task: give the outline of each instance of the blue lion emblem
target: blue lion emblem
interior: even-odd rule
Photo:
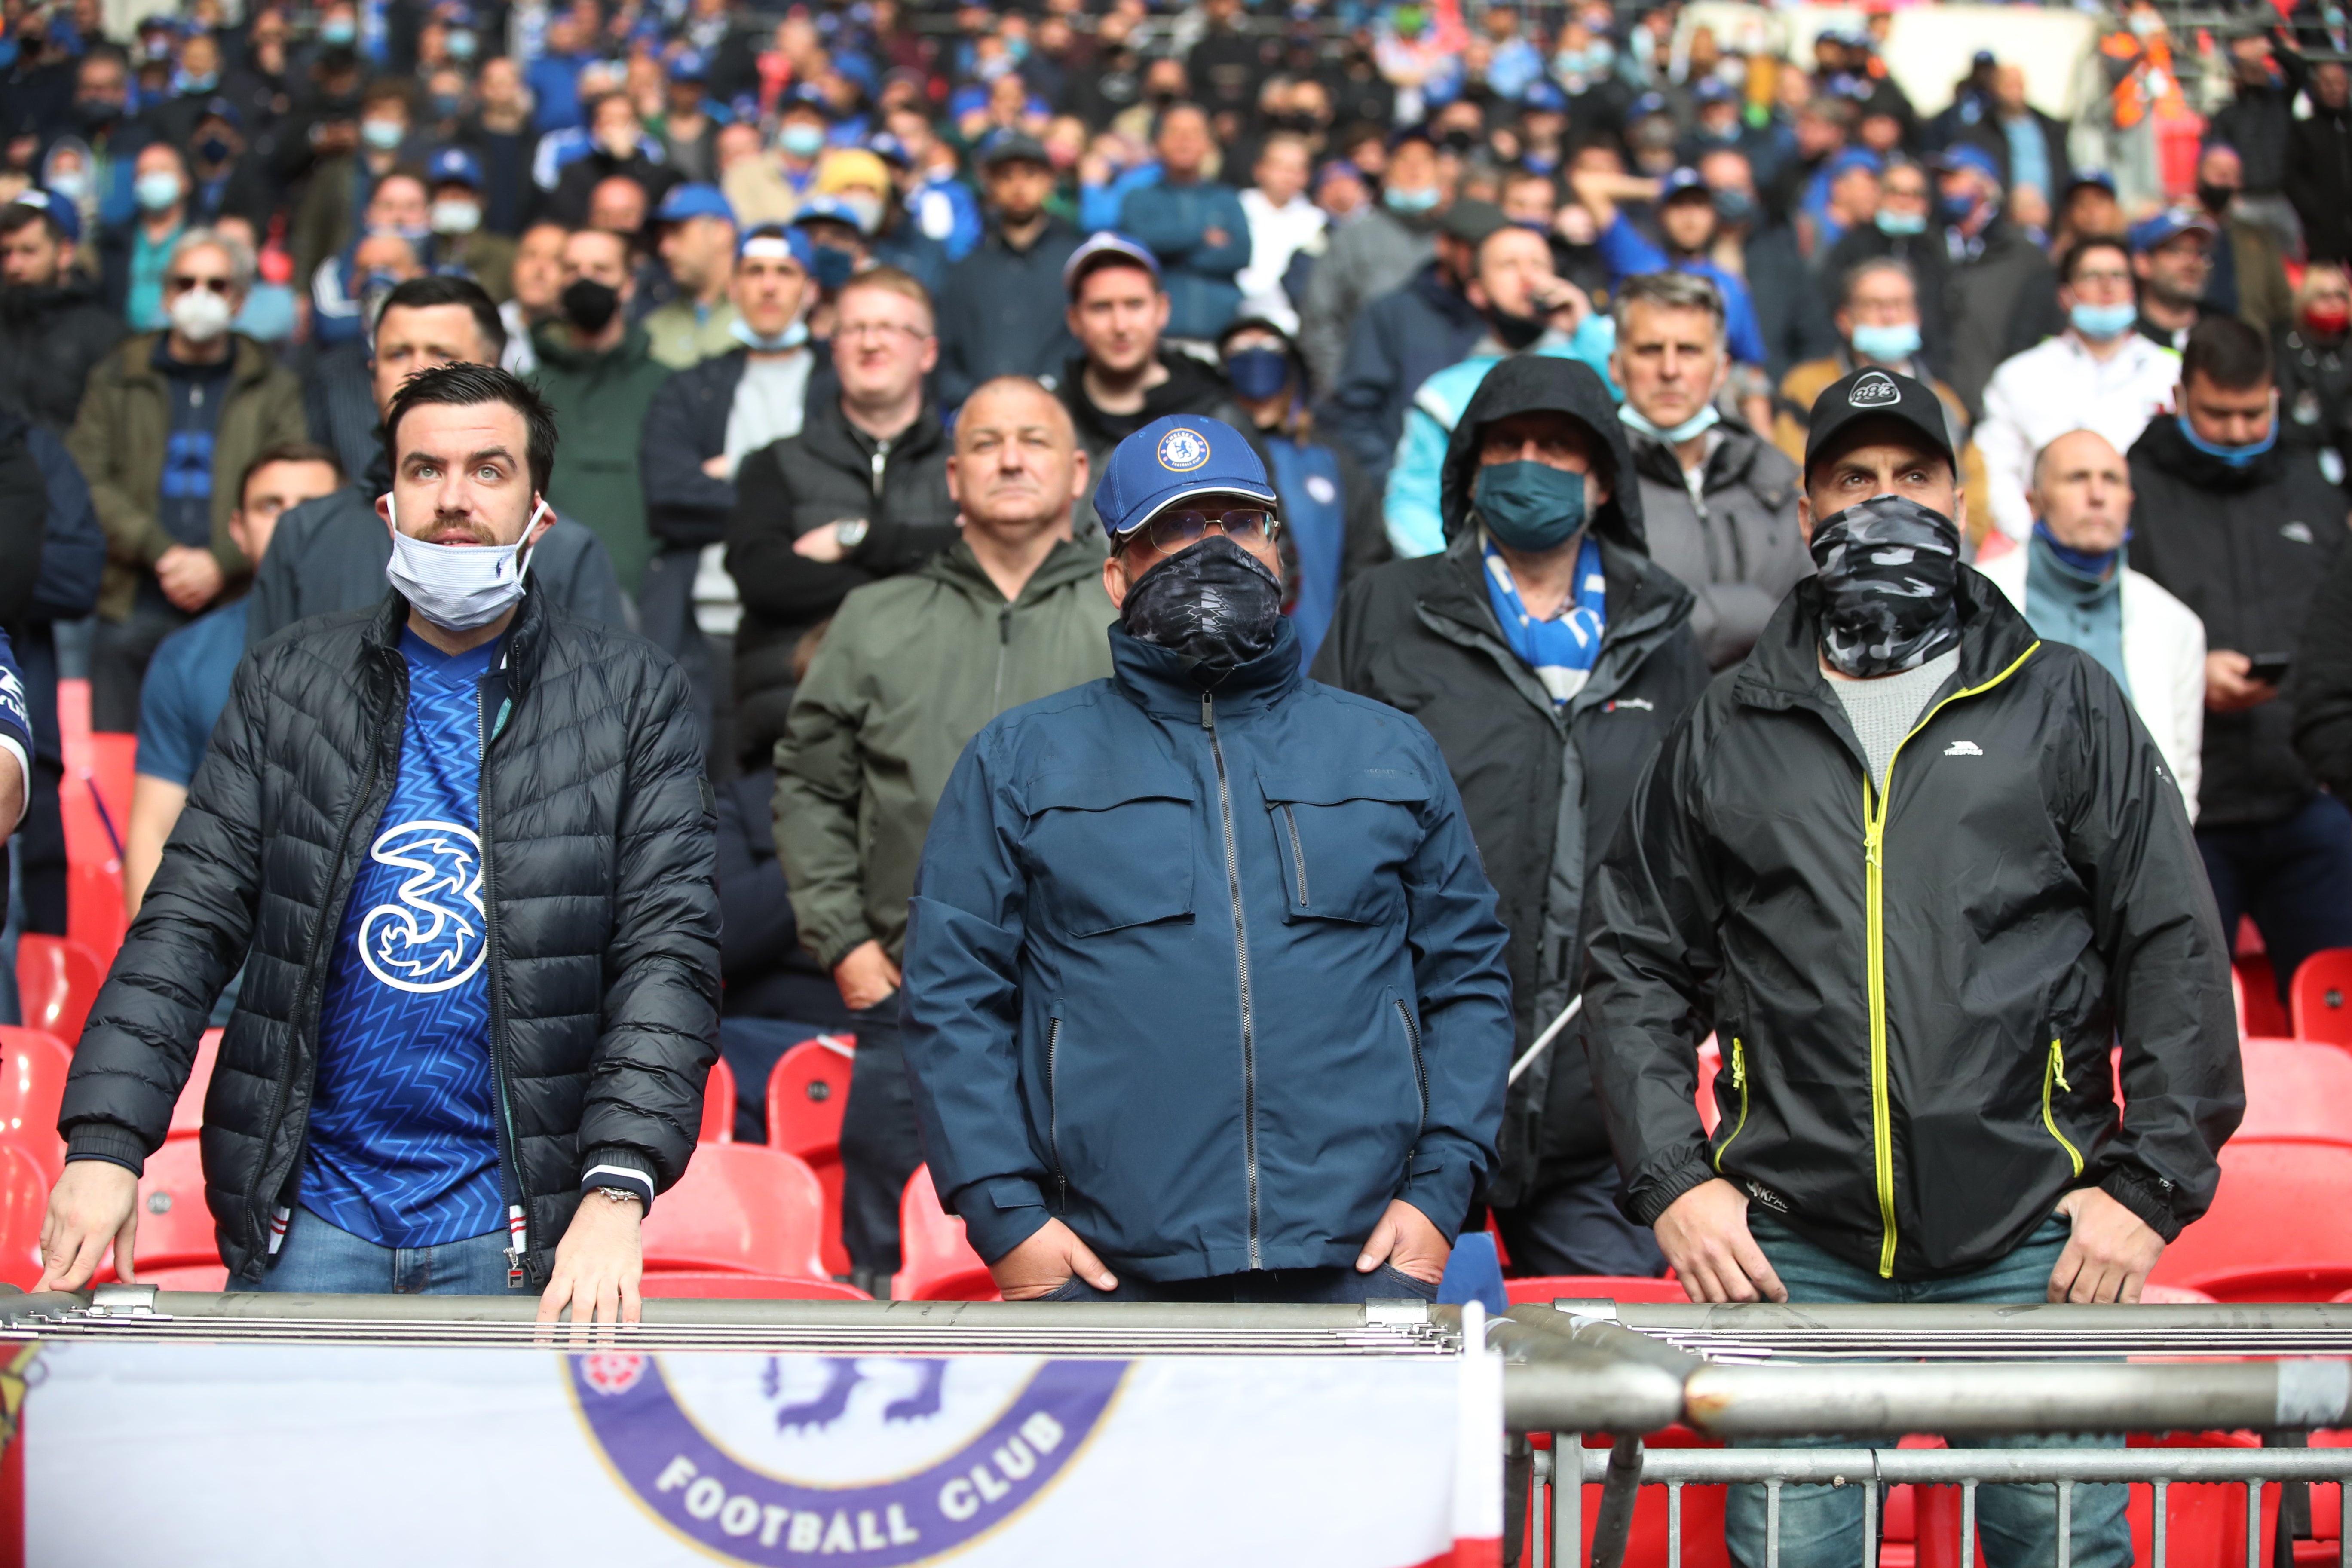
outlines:
[[[481,967],[486,952],[481,856],[478,835],[461,825],[420,819],[382,832],[370,848],[376,863],[404,872],[394,901],[368,909],[359,927],[359,951],[367,968],[383,984],[410,993],[428,994],[448,990],[470,979]]]
[[[874,1378],[857,1358],[825,1358],[826,1381],[823,1389],[812,1398],[783,1405],[775,1414],[779,1431],[824,1428],[842,1418],[857,1386]],[[937,1415],[941,1408],[941,1387],[947,1363],[940,1359],[893,1358],[917,1369],[918,1380],[913,1391],[886,1405],[881,1415],[886,1423],[915,1420]],[[782,1396],[780,1363],[771,1356],[762,1379],[762,1394],[771,1400]]]

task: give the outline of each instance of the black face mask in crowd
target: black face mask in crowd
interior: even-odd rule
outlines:
[[[1238,545],[1221,534],[1213,534],[1156,564],[1130,584],[1120,609],[1122,626],[1131,636],[1196,659],[1204,685],[1213,685],[1238,666],[1271,650],[1280,626],[1281,584],[1274,574]]]
[[[1863,679],[1914,668],[1957,646],[1959,635],[1957,587],[1960,545],[1959,530],[1952,520],[1905,498],[1885,493],[1856,504],[1817,522],[1810,545],[1824,595],[1821,639],[1822,657],[1842,674]]]
[[[1528,349],[1542,338],[1549,325],[1547,319],[1539,315],[1519,315],[1496,307],[1486,312],[1488,322],[1498,341],[1510,352],[1516,353]]]
[[[619,307],[619,291],[606,284],[583,277],[566,286],[560,298],[560,305],[565,319],[591,337],[602,332],[613,319]]]

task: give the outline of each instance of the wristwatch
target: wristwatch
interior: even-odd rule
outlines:
[[[867,535],[870,526],[869,520],[863,518],[838,521],[833,525],[836,540],[841,548],[847,551],[856,549]]]

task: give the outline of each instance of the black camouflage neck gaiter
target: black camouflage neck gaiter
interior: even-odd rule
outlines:
[[[1835,669],[1862,679],[1913,668],[1957,646],[1959,635],[1956,586],[1959,560],[1959,532],[1953,521],[1910,500],[1890,494],[1876,496],[1821,521],[1810,542],[1823,590],[1821,641],[1822,656]]]

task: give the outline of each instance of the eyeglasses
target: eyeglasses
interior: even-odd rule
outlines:
[[[232,281],[225,278],[204,278],[183,275],[175,275],[167,279],[170,291],[180,292],[198,289],[213,293],[225,298],[232,291]]]
[[[1139,541],[1147,541],[1159,553],[1172,553],[1197,542],[1213,529],[1244,548],[1265,544],[1278,537],[1282,524],[1270,510],[1260,507],[1234,509],[1217,515],[1192,510],[1161,511],[1145,524],[1119,537],[1116,549],[1122,552]]]
[[[838,323],[835,330],[836,339],[856,341],[871,338],[886,341],[899,336],[919,340],[930,334],[903,323],[881,321],[873,322]]]

